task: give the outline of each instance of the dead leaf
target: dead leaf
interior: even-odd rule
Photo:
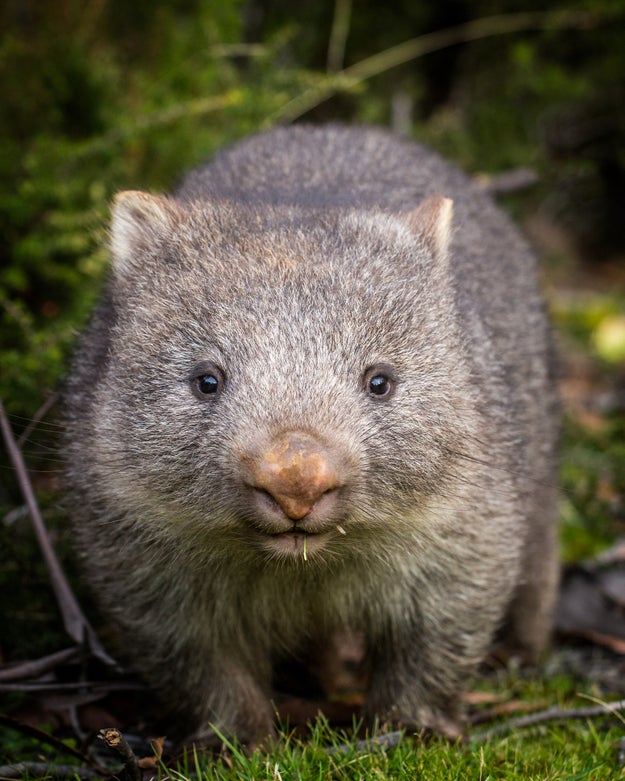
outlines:
[[[158,767],[162,757],[164,743],[166,739],[164,736],[157,738],[151,739],[150,743],[154,752],[154,756],[141,758],[137,760],[137,766],[142,769],[155,769]]]

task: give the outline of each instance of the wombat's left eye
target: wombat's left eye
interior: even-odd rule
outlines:
[[[219,388],[219,381],[215,376],[211,374],[203,375],[197,378],[196,383],[198,391],[204,395],[213,395],[217,393]]]
[[[224,374],[218,367],[213,364],[201,364],[192,371],[190,378],[191,387],[196,397],[202,400],[211,400],[217,398],[223,389],[224,385]]]
[[[364,379],[364,387],[369,396],[381,400],[385,400],[391,397],[395,390],[397,382],[397,378],[392,367],[385,364],[380,364],[370,368],[365,372]]]

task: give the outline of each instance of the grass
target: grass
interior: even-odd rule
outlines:
[[[474,780],[549,781],[585,779],[596,781],[625,779],[625,767],[620,757],[625,750],[625,719],[621,713],[598,719],[572,719],[548,723],[485,739],[482,725],[470,729],[465,744],[453,743],[428,734],[405,737],[391,749],[357,745],[347,732],[333,730],[323,717],[319,717],[306,738],[302,739],[285,729],[274,744],[264,751],[248,752],[228,741],[226,756],[217,759],[190,750],[176,765],[162,766],[160,777],[180,781],[324,781],[396,780],[423,779],[430,781]],[[546,668],[529,674],[510,671],[478,680],[477,687],[492,699],[479,706],[490,712],[494,702],[514,704],[520,714],[556,706],[564,709],[584,707],[604,699],[595,686],[579,683],[569,676],[554,673]],[[66,765],[67,757],[16,735],[19,743],[19,760],[44,756],[51,762]],[[0,764],[8,759],[4,754],[5,745],[0,737]],[[503,710],[501,719],[504,723],[513,715]]]
[[[484,744],[453,745],[441,739],[405,739],[396,747],[386,750],[357,750],[353,748],[329,753],[324,747],[344,742],[340,735],[330,732],[321,721],[315,728],[311,739],[304,743],[285,737],[269,755],[259,752],[249,755],[233,747],[227,761],[210,762],[200,757],[190,756],[180,770],[179,779],[190,778],[193,772],[204,781],[256,780],[283,781],[300,779],[308,781],[366,779],[426,779],[430,781],[458,779],[522,779],[526,781],[533,779],[590,779],[594,780],[625,778],[625,769],[618,766],[618,745],[623,733],[617,722],[609,730],[598,730],[592,723],[573,723],[536,729],[532,733],[514,734]]]
[[[547,781],[585,779],[595,781],[625,779],[625,768],[619,758],[625,739],[625,719],[620,713],[604,719],[552,722],[489,739],[477,738],[484,728],[480,725],[469,731],[466,742],[452,744],[441,738],[430,736],[405,737],[398,745],[388,749],[358,748],[348,734],[332,730],[322,716],[318,718],[305,742],[284,731],[270,751],[249,754],[230,743],[228,758],[215,761],[190,753],[170,777],[185,781],[193,776],[203,781],[354,781],[377,779],[388,781],[418,779],[430,781],[474,780]],[[515,703],[523,716],[530,710],[556,706],[563,709],[584,707],[603,700],[597,688],[588,684],[581,684],[570,676],[553,673],[553,658],[548,668],[521,674],[512,670],[480,679],[475,686],[492,700],[479,707],[490,710],[495,702]],[[501,720],[511,718],[507,712]]]

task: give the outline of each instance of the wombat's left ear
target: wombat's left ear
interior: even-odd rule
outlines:
[[[435,258],[442,259],[447,257],[452,232],[453,200],[439,195],[435,195],[427,198],[416,208],[406,214],[405,218],[409,226],[424,242]]]
[[[116,195],[113,206],[110,230],[110,245],[113,257],[114,271],[123,273],[131,268],[144,263],[153,255],[162,241],[171,231],[177,220],[177,204],[168,198],[137,191],[123,191]]]

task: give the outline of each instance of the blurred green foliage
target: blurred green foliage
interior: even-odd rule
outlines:
[[[428,142],[472,172],[493,172],[530,165],[540,175],[540,185],[507,201],[519,220],[536,214],[565,233],[568,240],[549,250],[560,272],[575,274],[581,259],[601,273],[602,263],[625,250],[625,161],[625,8],[621,0],[556,0],[546,12],[539,0],[447,0],[437,3],[365,0],[302,0],[295,5],[287,0],[172,0],[163,4],[145,0],[63,0],[53,3],[23,0],[0,5],[0,138],[0,396],[15,420],[30,418],[61,381],[76,333],[87,317],[106,273],[106,225],[109,201],[116,190],[136,188],[159,190],[171,188],[184,170],[197,164],[220,146],[274,122],[294,120],[368,122],[390,125]],[[623,455],[608,432],[586,439],[575,430],[564,472],[568,500],[564,515],[572,527],[607,510],[595,501],[598,472],[592,468],[593,455],[609,460],[613,484]],[[570,308],[560,321],[589,346],[602,321],[589,310]],[[418,38],[421,46],[446,29],[429,53],[397,59],[396,46]],[[11,480],[0,480],[0,514],[15,506],[17,493]],[[618,319],[624,311],[622,290],[612,290],[608,315]],[[380,57],[368,71],[362,64],[375,55]]]
[[[0,394],[11,411],[30,416],[60,380],[75,330],[87,317],[106,267],[105,230],[108,201],[116,189],[136,187],[163,189],[221,145],[290,113],[291,101],[332,83],[326,69],[348,66],[410,38],[494,14],[541,11],[540,3],[447,0],[439,4],[392,2],[383,8],[371,0],[353,5],[345,0],[304,1],[296,7],[280,0],[229,0],[223,3],[189,0],[168,3],[64,0],[56,4],[28,2],[5,4],[1,14],[0,72],[2,77],[0,176]],[[523,164],[553,168],[547,135],[558,122],[559,112],[580,113],[591,100],[615,101],[625,57],[618,43],[624,27],[619,2],[575,2],[576,9],[587,14],[582,21],[550,16],[514,34],[490,34],[480,40],[456,44],[387,70],[361,84],[330,89],[335,96],[309,111],[305,118],[390,123],[394,100],[408,99],[415,132],[472,170],[496,170]]]
[[[622,414],[613,418],[599,431],[590,431],[574,421],[567,419],[563,439],[564,456],[562,468],[563,491],[561,505],[561,539],[564,558],[569,561],[576,561],[596,555],[625,531],[625,469],[625,418]]]

